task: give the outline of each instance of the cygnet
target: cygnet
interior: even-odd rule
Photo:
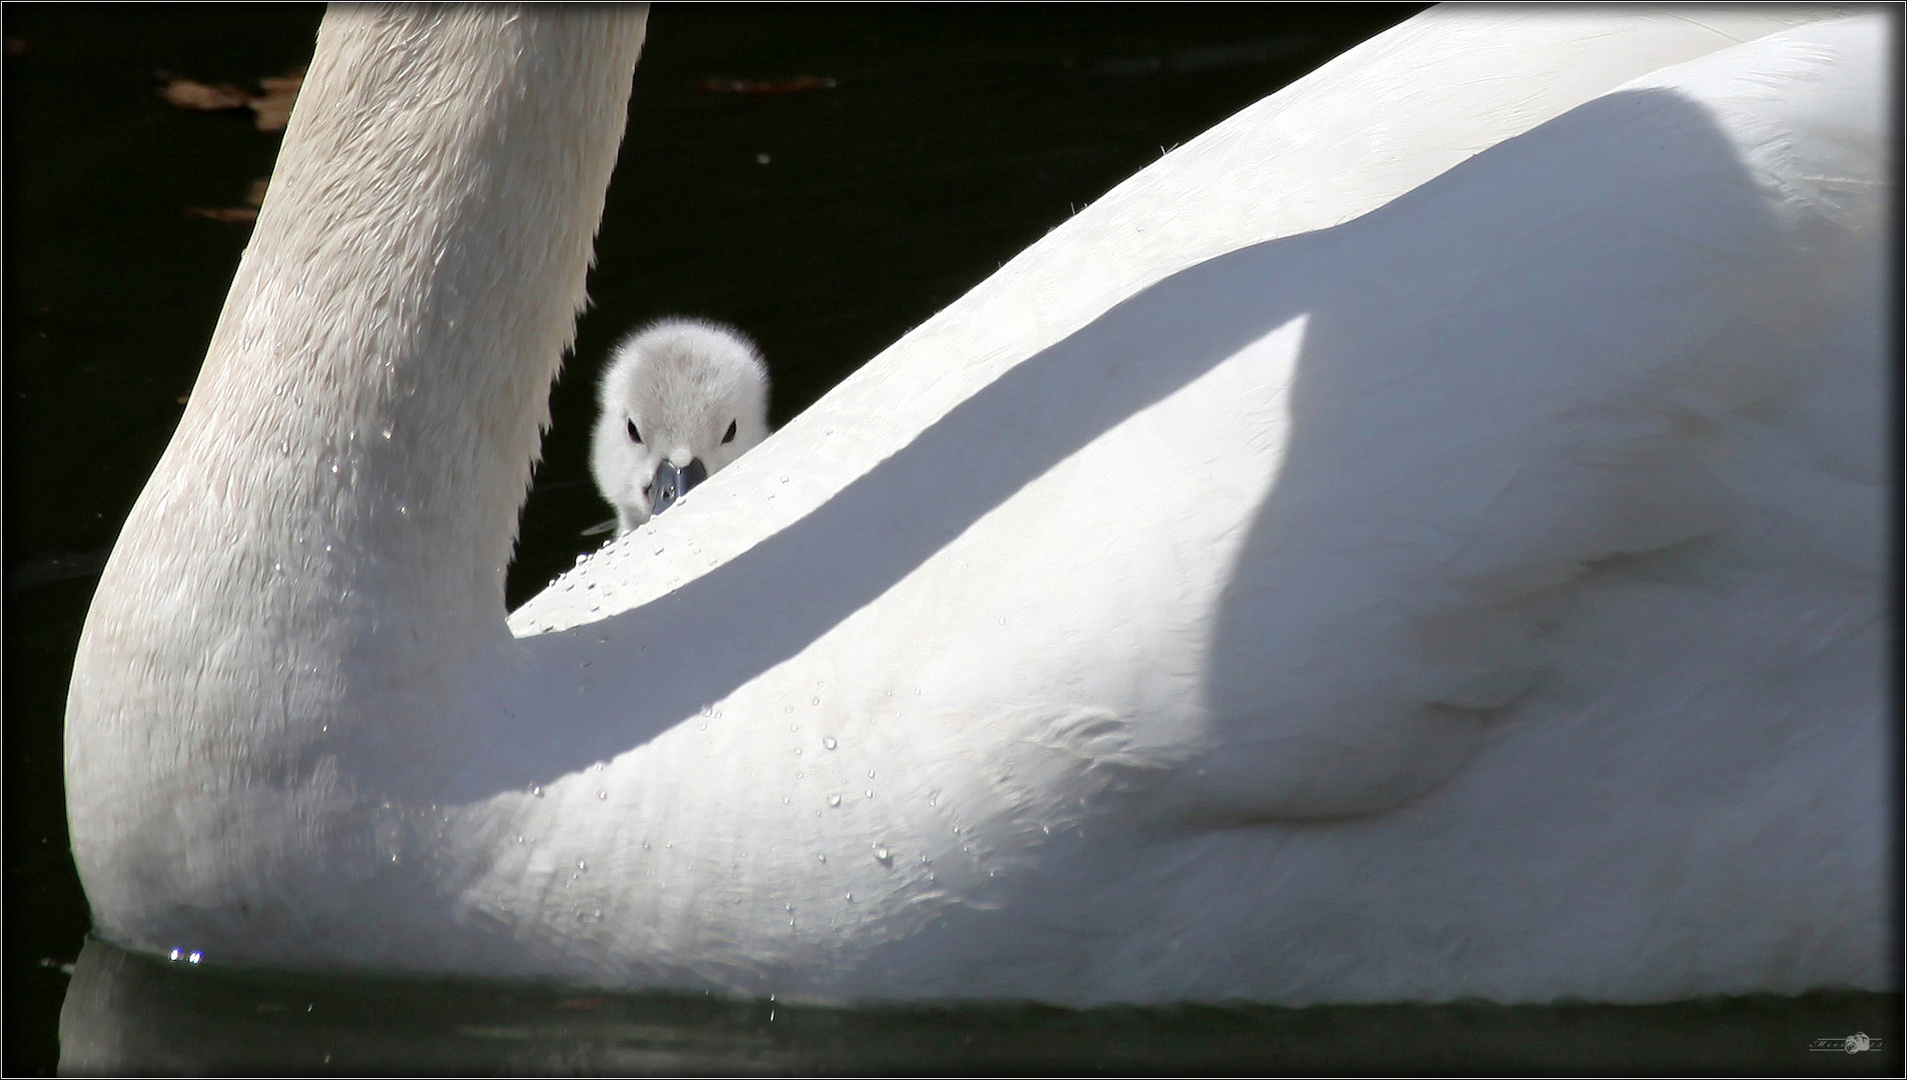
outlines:
[[[599,386],[600,413],[593,437],[591,468],[601,496],[616,508],[618,532],[628,532],[679,500],[688,490],[767,437],[767,419],[769,381],[766,366],[753,342],[733,327],[699,319],[665,318],[635,331],[618,346]]]

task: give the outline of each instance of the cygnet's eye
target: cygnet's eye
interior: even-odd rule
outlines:
[[[737,422],[732,419],[721,442],[725,444],[731,442],[735,437],[737,433]]]
[[[626,426],[627,432],[632,442],[639,444],[643,441],[635,424],[632,418],[626,420]]]

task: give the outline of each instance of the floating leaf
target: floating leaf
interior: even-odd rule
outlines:
[[[304,68],[289,69],[284,76],[261,78],[258,91],[248,91],[229,84],[206,84],[194,80],[159,74],[163,83],[161,94],[175,107],[200,111],[225,111],[247,108],[252,110],[256,129],[266,132],[282,131],[285,126],[302,85]]]
[[[249,102],[249,96],[246,92],[228,84],[210,85],[183,78],[168,79],[160,91],[168,102],[178,108],[205,111],[221,111],[245,107]]]
[[[255,114],[255,124],[258,130],[266,132],[282,131],[285,127],[302,85],[305,70],[301,67],[289,71],[282,77],[259,79],[261,93],[252,97],[249,103]]]

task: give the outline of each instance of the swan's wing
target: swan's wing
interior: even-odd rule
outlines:
[[[1746,459],[1740,423],[1809,391],[1817,348],[1872,349],[1869,319],[1838,345],[1810,343],[1835,317],[1824,314],[1875,286],[1831,269],[1871,255],[1878,144],[1876,29],[1871,22],[1782,33],[1658,73],[1458,165],[1437,133],[1396,132],[1389,148],[1433,179],[1374,211],[1327,230],[1366,195],[1298,123],[1335,82],[1301,83],[1186,147],[1195,168],[1148,170],[857,374],[654,533],[625,538],[514,615],[519,633],[562,628],[641,608],[719,566],[743,585],[709,584],[709,596],[787,594],[786,650],[748,657],[674,706],[688,716],[913,573],[922,597],[887,596],[848,637],[867,642],[854,678],[884,686],[909,667],[887,645],[938,639],[934,664],[962,673],[1015,670],[971,624],[997,624],[963,573],[919,559],[954,560],[947,540],[996,497],[955,476],[1012,477],[1073,452],[1066,437],[1091,443],[968,531],[977,556],[1031,606],[1093,630],[1036,648],[1059,658],[1037,680],[1073,686],[1082,703],[1173,722],[1134,737],[1169,756],[1194,755],[1183,805],[1220,816],[1342,815],[1393,807],[1449,778],[1496,716],[1555,672],[1553,633],[1598,563],[1752,529],[1748,505],[1803,497],[1764,489],[1748,499],[1722,464]],[[1470,82],[1443,77],[1453,125],[1487,136],[1563,99],[1544,79],[1516,109],[1465,113]],[[1237,235],[1284,237],[1192,265],[1013,365],[1138,280]],[[1131,662],[1156,671],[1203,664],[1203,682],[1135,696],[1094,674]],[[1218,589],[1172,560],[1201,539],[1221,539],[1226,583],[1215,614],[1197,599]],[[1386,67],[1383,39],[1343,61],[1379,77],[1375,95],[1408,112],[1410,72]],[[669,609],[668,626],[685,640],[725,641],[720,602]],[[1355,190],[1333,204],[1262,188],[1268,157],[1304,192],[1338,174]],[[1655,43],[1715,29],[1632,24],[1598,21],[1591,54],[1611,35]],[[1519,19],[1494,28],[1556,62],[1558,27]],[[1407,169],[1369,146],[1347,156],[1396,185]],[[1164,483],[1182,492],[1135,519],[1126,496]],[[1184,447],[1232,447],[1184,484]],[[1461,38],[1492,26],[1433,21],[1416,29]],[[1079,541],[1117,529],[1124,539],[1082,558]],[[918,507],[871,494],[888,491],[942,496]],[[1217,492],[1260,505],[1241,523]],[[1202,659],[1158,659],[1189,640]],[[1609,75],[1621,50],[1581,67]],[[1872,380],[1871,355],[1841,380]],[[1147,216],[1146,206],[1170,206],[1178,224]],[[1829,259],[1820,236],[1855,245]],[[865,438],[826,439],[837,423]],[[1498,66],[1534,62],[1490,50]]]
[[[1631,637],[1687,653],[1689,664],[1628,688],[1636,709],[1758,684],[1755,656],[1779,652],[1789,635],[1761,633],[1774,623],[1818,624],[1816,650],[1870,627],[1877,616],[1880,551],[1885,165],[1883,31],[1874,18],[1790,30],[1643,78],[1478,157],[1367,217],[1311,239],[1302,286],[1264,248],[1263,287],[1314,295],[1289,388],[1287,445],[1222,603],[1206,694],[1215,714],[1179,802],[1245,818],[1357,814],[1402,803],[1452,776],[1495,720],[1570,679],[1617,678]],[[1696,642],[1674,598],[1724,621]]]

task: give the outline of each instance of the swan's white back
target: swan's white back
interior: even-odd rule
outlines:
[[[128,527],[86,631],[68,721],[75,847],[101,929],[126,943],[243,959],[693,985],[810,996],[1032,996],[1060,1000],[1644,999],[1886,983],[1886,699],[1882,684],[1884,26],[1877,17],[1809,25],[1749,42],[1795,15],[1433,11],[1359,48],[1146,169],[896,345],[682,506],[616,542],[502,624],[487,547],[462,578],[411,553],[393,502],[449,494],[323,489],[372,523],[320,559],[307,535],[272,534],[263,512],[326,483],[193,443],[193,412]],[[493,400],[424,345],[391,369],[451,401],[424,426],[486,433]],[[298,312],[268,249],[242,266],[213,360],[273,325],[266,295]],[[192,408],[273,409],[270,388],[209,363]],[[377,373],[367,364],[308,414],[350,420],[412,399],[354,389]],[[217,563],[222,523],[196,518],[184,495],[212,483],[247,562]],[[479,452],[418,445],[386,464],[401,480]],[[511,443],[454,481],[512,490]],[[280,588],[262,574],[280,548],[323,568]],[[563,329],[568,283],[525,311]],[[504,535],[489,505],[441,512]]]

